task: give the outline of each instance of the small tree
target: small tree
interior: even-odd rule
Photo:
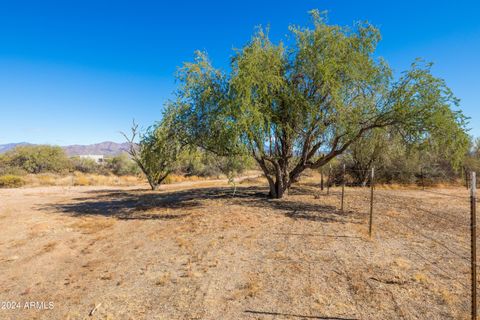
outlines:
[[[31,146],[18,146],[11,150],[5,153],[3,161],[11,167],[19,168],[29,173],[37,174],[39,173],[50,172],[61,173],[66,171],[70,168],[71,164],[66,154],[62,148],[58,146],[42,145],[33,145]]]
[[[134,122],[132,126],[130,136],[123,134],[129,144],[129,148],[128,152],[134,161],[145,175],[152,190],[157,190],[161,184],[171,172],[175,170],[176,162],[182,148],[182,145],[172,129],[172,122],[173,116],[171,107],[164,114],[162,121],[157,123],[146,130],[143,134],[139,132],[138,125]],[[139,143],[135,142],[138,137]]]
[[[431,75],[429,64],[416,63],[396,81],[386,63],[374,56],[377,43],[380,39],[379,31],[367,23],[359,23],[353,28],[326,24],[324,15],[312,10],[314,28],[290,27],[294,37],[293,47],[287,48],[284,43],[275,44],[270,41],[267,34],[261,30],[234,57],[229,76],[214,68],[204,53],[197,53],[195,62],[183,64],[178,76],[180,84],[176,104],[179,110],[179,128],[192,143],[222,155],[247,152],[254,158],[263,171],[268,181],[272,198],[281,198],[291,185],[298,180],[304,170],[320,168],[345,151],[355,142],[375,128],[397,127],[409,139],[423,139],[431,126],[431,117],[446,114],[455,116],[455,122],[458,126],[463,118],[460,112],[453,113],[450,108],[458,103],[443,81]]]

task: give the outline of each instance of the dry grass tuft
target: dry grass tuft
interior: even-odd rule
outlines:
[[[55,242],[50,242],[45,245],[44,244],[43,251],[45,253],[50,252],[54,250],[57,245],[57,243]]]
[[[386,214],[392,216],[396,216],[400,214],[397,210],[391,209],[390,209],[386,211]]]
[[[74,223],[70,225],[71,227],[79,229],[82,233],[87,234],[93,234],[104,230],[108,228],[110,228],[115,224],[115,220],[113,219],[101,219],[88,218],[81,220]]]
[[[375,184],[375,188],[377,189],[384,190],[416,190],[421,189],[421,186],[420,186],[416,184],[408,184],[390,183],[388,183],[383,184]]]
[[[426,285],[430,284],[430,280],[428,276],[427,275],[423,273],[417,272],[413,277],[413,278],[415,281],[420,283]]]
[[[156,279],[155,284],[157,286],[163,286],[168,283],[171,279],[171,274],[168,272],[164,273],[163,273],[160,277]]]
[[[259,277],[259,276],[255,274],[251,274],[250,276],[249,274],[247,281],[242,285],[241,285],[239,289],[241,290],[243,296],[246,297],[254,297],[258,295],[261,291],[263,287],[263,285],[262,281]]]
[[[169,184],[182,182],[191,181],[199,181],[207,179],[202,177],[196,176],[186,176],[174,174],[170,174],[164,181],[163,183],[165,184]]]
[[[191,241],[184,239],[186,238],[177,237],[175,240],[177,244],[180,248],[189,250],[191,247]]]
[[[62,175],[49,173],[43,174],[30,174],[22,177],[24,184],[31,187],[46,186],[132,186],[146,183],[144,178],[136,176],[120,176],[110,175],[88,174],[77,172],[72,173],[74,174]],[[171,174],[162,182],[165,184],[169,184],[185,182],[205,181],[212,178],[193,176],[186,176]],[[225,178],[223,175],[216,178]]]
[[[86,186],[90,185],[90,180],[85,176],[78,176],[74,178],[74,180],[73,185],[78,186]]]
[[[24,179],[22,177],[14,175],[3,175],[1,176],[0,177],[0,188],[17,188],[23,186],[25,183]]]
[[[406,270],[411,268],[410,260],[409,262],[408,260],[401,258],[396,258],[393,263],[401,269]]]
[[[441,288],[442,289],[438,289],[437,291],[444,303],[448,304],[449,305],[455,305],[458,301],[458,297],[450,292],[449,290]]]
[[[46,174],[32,174],[24,176],[25,185],[32,187],[47,186],[132,186],[144,183],[144,180],[136,176],[121,176],[109,175],[87,174],[76,172],[69,175],[61,175],[48,173]]]
[[[241,185],[255,185],[262,184],[266,183],[266,179],[262,176],[258,176],[260,177],[256,177],[246,178],[244,179],[239,182]]]

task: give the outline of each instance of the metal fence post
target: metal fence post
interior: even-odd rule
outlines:
[[[374,172],[375,170],[373,166],[371,170],[370,189],[370,206],[369,225],[369,237],[371,237],[372,233],[373,214],[373,209],[374,191]]]
[[[425,190],[424,176],[423,167],[421,170],[421,178],[422,190]]]
[[[344,201],[345,185],[345,174],[346,168],[345,164],[343,164],[343,168],[342,181],[342,186],[341,203],[341,210],[343,213],[344,209]]]
[[[463,169],[465,180],[465,184],[467,191],[469,188],[469,182],[468,171],[464,166]]]
[[[327,195],[329,195],[329,192],[331,180],[331,163],[329,166],[328,176],[327,185]]]
[[[471,172],[470,190],[471,210],[471,301],[471,316],[472,320],[477,320],[477,288],[476,265],[476,200],[476,172]]]
[[[324,189],[324,181],[323,170],[323,166],[320,170],[321,178],[320,187],[322,192]]]

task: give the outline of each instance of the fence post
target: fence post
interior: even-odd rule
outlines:
[[[469,185],[468,172],[466,168],[465,167],[463,168],[465,179],[465,185],[467,190],[469,189]]]
[[[343,164],[343,168],[342,181],[342,186],[341,203],[341,210],[343,213],[344,209],[344,201],[345,185],[345,174],[346,168],[345,164]]]
[[[425,190],[424,176],[423,167],[421,170],[421,176],[422,190]]]
[[[329,192],[331,180],[331,163],[329,166],[328,176],[327,185],[327,195],[329,195]]]
[[[324,189],[324,181],[323,170],[323,166],[320,171],[321,177],[321,181],[320,183],[321,191],[325,190]]]
[[[373,214],[373,209],[374,191],[374,172],[375,170],[373,166],[371,170],[370,189],[370,206],[369,225],[369,237],[371,237],[372,233]]]
[[[472,320],[477,320],[477,288],[476,265],[476,203],[477,199],[476,192],[476,172],[471,172],[470,190],[471,210],[471,297],[472,301],[471,310],[471,316]]]

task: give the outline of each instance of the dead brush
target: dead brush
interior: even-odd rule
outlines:
[[[169,272],[165,272],[167,273],[164,273],[159,277],[156,279],[155,284],[157,286],[163,286],[167,284],[171,279],[171,274]]]
[[[97,233],[111,227],[116,223],[113,219],[102,219],[89,218],[75,222],[69,226],[78,229],[83,233],[86,234],[92,234]]]
[[[444,303],[445,303],[450,306],[454,306],[454,305],[458,304],[458,296],[457,296],[453,294],[448,290],[443,288],[440,288],[436,290],[437,292],[440,296]]]
[[[256,296],[260,293],[263,288],[263,284],[260,278],[256,274],[252,274],[247,277],[247,281],[239,287],[241,293],[244,297],[248,297],[251,298]]]
[[[431,284],[431,282],[429,278],[426,274],[419,272],[417,272],[413,277],[413,278],[415,281],[425,285],[427,285]]]
[[[57,242],[53,241],[44,245],[41,250],[37,251],[35,254],[35,256],[40,256],[47,253],[51,252],[56,248],[57,244]]]
[[[169,174],[165,179],[163,183],[165,184],[169,184],[182,182],[191,181],[198,181],[205,180],[205,178],[193,175],[194,176],[187,176],[175,174]]]
[[[176,237],[175,240],[177,244],[180,248],[188,250],[191,249],[192,245],[190,241],[186,239],[181,237]]]
[[[394,264],[399,268],[405,270],[407,270],[411,268],[411,262],[405,259],[401,258],[397,258],[394,260]]]
[[[45,253],[47,253],[53,251],[57,245],[57,243],[55,242],[50,242],[45,245],[44,244],[43,251]]]
[[[32,187],[45,186],[132,186],[141,184],[145,182],[140,177],[134,176],[120,176],[110,175],[88,174],[77,172],[72,173],[74,174],[64,175],[50,173],[40,174],[30,174],[23,177],[26,186]]]

